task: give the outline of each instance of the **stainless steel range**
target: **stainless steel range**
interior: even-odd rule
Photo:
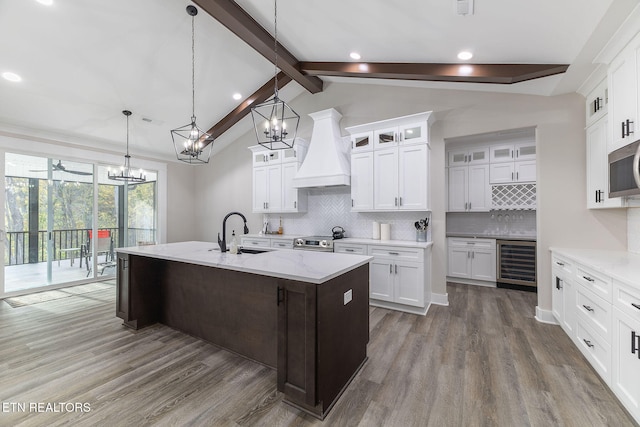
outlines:
[[[294,239],[293,249],[310,250],[320,251],[327,252],[333,252],[333,237],[329,236],[311,236],[307,237],[298,238]]]

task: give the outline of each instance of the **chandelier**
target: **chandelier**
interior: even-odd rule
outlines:
[[[126,152],[124,164],[119,169],[112,172],[110,167],[108,170],[108,179],[112,180],[128,182],[146,182],[146,176],[141,168],[137,174],[138,175],[134,175],[130,165],[129,144],[129,117],[132,113],[128,110],[123,110],[122,112],[126,117],[127,126],[126,141]]]
[[[185,8],[192,19],[192,111],[190,124],[171,130],[172,138],[178,160],[191,164],[205,164],[209,162],[210,155],[213,141],[213,137],[198,127],[196,123],[195,110],[195,55],[194,18],[198,11],[195,6],[190,5]]]
[[[259,144],[271,150],[292,148],[296,135],[300,117],[293,109],[278,97],[278,84],[277,77],[278,69],[277,64],[278,60],[277,23],[277,0],[274,0],[274,47],[275,59],[274,64],[275,68],[274,77],[274,96],[270,100],[252,107],[251,112],[257,139]]]

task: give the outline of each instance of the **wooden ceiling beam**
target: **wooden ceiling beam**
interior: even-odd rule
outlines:
[[[458,82],[511,84],[553,75],[565,72],[569,65],[563,64],[480,64],[438,63],[365,63],[343,62],[302,62],[298,65],[304,73],[314,76],[355,77],[368,78]]]
[[[195,4],[227,28],[268,60],[275,64],[276,55],[275,51],[274,38],[233,0],[194,0]],[[323,88],[323,81],[317,77],[304,74],[298,67],[299,62],[288,50],[278,43],[277,55],[278,59],[278,68],[288,76],[313,94],[321,92]]]
[[[264,102],[273,97],[275,88],[275,79],[272,78],[255,92],[241,102],[238,106],[212,127],[206,132],[213,136],[214,140],[224,133],[240,120],[250,113],[251,107],[252,105]],[[290,76],[280,72],[277,77],[279,87],[284,86],[292,80]]]

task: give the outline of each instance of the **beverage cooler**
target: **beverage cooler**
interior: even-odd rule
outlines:
[[[496,281],[498,285],[515,285],[536,290],[537,286],[536,267],[536,241],[512,240],[497,240],[497,279]]]

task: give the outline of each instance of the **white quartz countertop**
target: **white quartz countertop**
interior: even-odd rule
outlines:
[[[640,288],[640,254],[623,251],[597,250],[595,249],[580,249],[551,247],[550,250],[555,253],[573,260],[590,268],[636,288]]]
[[[359,255],[287,249],[275,250],[257,254],[239,254],[221,253],[217,243],[191,241],[156,245],[116,248],[117,253],[136,255],[232,270],[317,284],[321,284],[369,262],[374,257]]]
[[[342,239],[334,240],[334,245],[337,243],[346,243],[374,245],[389,246],[407,247],[414,248],[427,248],[433,245],[433,242],[419,242],[407,240],[383,240],[377,239],[355,238],[347,238]]]

